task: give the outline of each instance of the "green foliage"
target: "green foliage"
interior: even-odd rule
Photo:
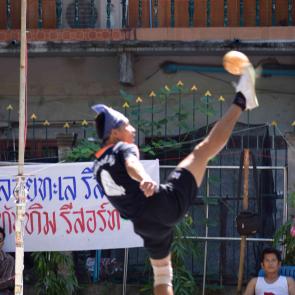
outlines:
[[[292,220],[289,220],[281,226],[276,232],[274,238],[274,245],[277,246],[281,245],[285,247],[286,251],[285,259],[283,260],[283,264],[290,265],[295,265],[295,239],[291,234],[291,228],[293,223]],[[290,208],[295,208],[295,192],[293,192],[289,194],[288,202],[289,201]]]
[[[72,257],[63,253],[59,252],[36,252],[32,254],[34,262],[34,269],[37,280],[35,286],[35,291],[37,295],[48,295],[65,294],[63,295],[72,294],[78,287],[78,283],[77,279],[75,275],[74,267]]]
[[[169,139],[165,140],[154,140],[150,143],[152,144],[143,145],[140,147],[141,151],[152,156],[156,156],[159,152],[164,150],[168,152],[169,148],[175,148],[175,147],[177,144],[179,148],[181,147],[179,143],[178,144],[175,140]]]
[[[283,259],[283,264],[290,265],[295,265],[295,238],[291,236],[290,232],[292,224],[292,220],[289,220],[280,227],[276,232],[274,238],[274,245],[276,246],[281,245],[285,247],[286,249],[286,255],[284,261]]]
[[[182,222],[181,222],[176,226],[174,234],[174,239],[171,250],[172,254],[172,262],[174,270],[174,276],[173,281],[174,291],[176,295],[185,295],[194,294],[196,287],[196,282],[192,275],[185,265],[185,259],[188,255],[192,255],[195,258],[198,254],[199,250],[195,240],[186,238],[194,235],[193,226],[193,220],[190,215],[186,215]]]
[[[288,202],[289,200],[289,207],[291,208],[295,208],[295,192],[291,192],[289,195]]]
[[[125,91],[121,89],[120,92],[121,97],[125,100],[123,101],[128,101],[126,102],[131,103],[132,100],[134,100],[134,96],[130,94],[129,94]]]
[[[80,162],[94,160],[95,154],[95,152],[99,149],[99,145],[96,143],[85,140],[82,140],[69,154],[67,158],[67,162]]]

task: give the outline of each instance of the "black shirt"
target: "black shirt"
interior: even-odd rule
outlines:
[[[146,199],[139,187],[139,183],[131,178],[128,174],[125,165],[125,160],[131,155],[137,157],[138,149],[136,145],[122,142],[119,142],[114,145],[108,146],[103,149],[101,153],[97,152],[98,156],[94,163],[94,174],[98,182],[103,189],[106,196],[111,203],[120,213],[123,218],[132,219],[138,217],[142,212],[144,207],[144,203]]]

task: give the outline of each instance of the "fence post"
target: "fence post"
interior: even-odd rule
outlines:
[[[127,17],[126,8],[127,10],[126,0],[122,0],[121,2],[122,6],[122,28],[126,28],[127,26],[127,19],[126,15]]]
[[[79,0],[75,0],[75,9],[74,20],[75,28],[79,28],[80,26],[80,14],[79,16],[80,5]]]
[[[248,183],[249,177],[249,160],[250,150],[248,149],[244,149],[244,158],[243,162],[244,170],[244,182],[243,199],[243,203],[242,201],[243,206],[243,210],[247,210],[249,205],[248,193],[249,189],[248,185],[250,184]],[[240,249],[240,253],[239,268],[238,277],[237,294],[241,294],[242,290],[242,286],[243,280],[244,270],[245,254],[247,241],[246,240],[247,236],[241,236]]]
[[[171,27],[174,27],[175,25],[175,0],[171,0],[171,10],[170,8],[171,16],[170,23]]]
[[[71,150],[73,142],[73,136],[71,135],[60,133],[62,134],[57,134],[56,141],[57,139],[58,155],[58,161],[64,161],[67,157]]]
[[[295,149],[291,147],[294,146],[295,146],[295,129],[294,131],[286,134],[286,138],[289,144],[288,153],[288,182],[287,180],[288,186],[288,191],[293,194],[295,194],[295,161],[294,163],[295,155]],[[289,206],[288,211],[288,217],[295,216],[295,208],[292,208],[292,206]]]
[[[189,17],[189,27],[193,27],[194,25],[194,0],[189,0],[189,5],[188,9]]]
[[[142,0],[139,0],[138,3],[138,27],[142,27]]]
[[[11,29],[12,27],[11,11],[11,0],[6,0],[6,9],[7,25],[7,29]]]
[[[38,0],[38,27],[39,29],[43,27],[43,11],[42,4],[42,0]]]
[[[56,0],[56,26],[57,28],[61,28],[62,26],[62,0]]]
[[[110,17],[111,13],[111,0],[107,0],[106,12],[107,14],[107,21],[106,25],[108,29],[111,28],[111,21]]]

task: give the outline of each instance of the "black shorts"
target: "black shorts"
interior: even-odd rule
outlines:
[[[143,214],[138,218],[132,220],[134,225],[134,231],[144,239],[144,246],[147,250],[151,258],[156,259],[161,259],[165,257],[169,254],[173,238],[174,227],[184,216],[195,199],[197,194],[197,185],[194,177],[187,169],[179,168],[173,171],[169,176],[166,183],[159,186],[159,190],[154,196],[147,198]]]

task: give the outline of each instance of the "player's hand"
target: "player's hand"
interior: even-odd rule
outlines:
[[[151,179],[145,179],[140,182],[140,188],[143,192],[146,197],[150,197],[153,196],[157,188],[157,183]]]

